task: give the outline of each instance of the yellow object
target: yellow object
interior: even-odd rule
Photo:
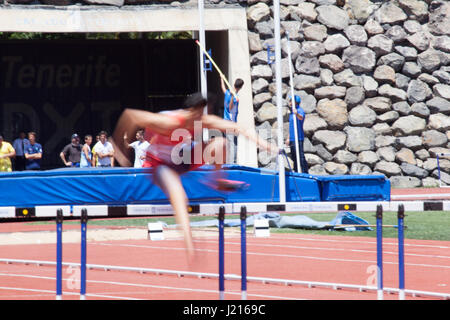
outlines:
[[[3,172],[11,172],[12,170],[12,165],[11,161],[9,157],[5,157],[0,159],[0,171]],[[0,155],[3,155],[8,154],[15,151],[11,144],[7,142],[3,141],[1,146],[0,149]]]

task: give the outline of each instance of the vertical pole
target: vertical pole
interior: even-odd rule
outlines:
[[[240,214],[241,224],[241,300],[247,300],[247,272],[246,249],[246,223],[247,211],[245,206],[243,206],[242,205]]]
[[[399,300],[405,300],[405,283],[404,260],[404,207],[401,203],[398,208],[398,250],[399,272]]]
[[[198,0],[199,24],[199,40],[202,47],[206,49],[205,39],[204,18],[204,0]],[[200,72],[201,92],[204,97],[207,97],[207,79],[205,67],[205,58],[204,54],[199,47],[200,63]],[[208,129],[203,127],[203,141],[206,142],[209,140],[208,133]],[[204,114],[208,114],[208,104],[204,109]]]
[[[222,205],[219,209],[219,298],[220,300],[224,300],[225,285],[224,282],[224,225],[225,209]]]
[[[377,296],[378,300],[383,300],[383,277],[382,246],[382,222],[383,210],[382,205],[378,205],[376,211],[376,221],[377,243]]]
[[[63,213],[62,209],[58,209],[57,211],[56,218],[56,226],[57,224],[56,232],[57,238],[56,251],[57,249],[56,258],[56,300],[62,300],[62,231],[63,217]]]
[[[275,48],[275,62],[276,84],[277,120],[278,125],[277,132],[277,137],[278,143],[277,143],[279,150],[282,150],[284,142],[283,139],[283,125],[282,102],[282,89],[281,66],[281,44],[280,33],[281,35],[280,26],[280,0],[273,0],[274,20]],[[279,174],[279,197],[281,203],[286,202],[285,180],[285,176],[284,159],[282,153],[278,154]]]
[[[287,45],[288,51],[289,68],[290,74],[290,84],[292,111],[293,112],[296,107],[295,100],[294,90],[293,75],[291,52],[289,34],[286,30]],[[294,151],[296,155],[296,158],[297,172],[301,172],[299,151],[299,147],[297,123],[297,119],[295,115],[295,114],[290,115],[293,116],[294,120],[293,122],[294,128],[295,150]]]
[[[80,300],[86,300],[86,256],[87,242],[86,244],[87,222],[88,219],[87,210],[82,208],[81,213],[81,261],[80,265],[81,271],[80,269],[81,276],[80,283],[81,281],[80,288]]]

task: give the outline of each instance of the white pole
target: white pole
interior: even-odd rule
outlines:
[[[273,4],[274,6],[274,22],[275,44],[275,60],[276,82],[276,87],[277,117],[278,126],[277,130],[278,140],[278,149],[283,150],[284,141],[283,140],[283,126],[282,103],[282,90],[281,67],[281,50],[280,27],[280,0],[274,0]],[[284,161],[283,154],[278,154],[279,174],[279,190],[280,202],[286,202],[285,181],[285,174]]]
[[[286,30],[287,41],[288,53],[289,66],[290,76],[291,99],[292,109],[292,113],[296,107],[294,93],[293,75],[290,43],[289,34]],[[293,122],[294,126],[294,130],[295,148],[296,158],[297,172],[301,172],[299,153],[299,143],[298,139],[297,122],[297,118],[295,114],[293,114],[294,121]]]
[[[199,20],[199,37],[200,43],[204,49],[206,48],[205,41],[204,18],[204,0],[198,0]],[[201,88],[201,92],[204,97],[207,97],[207,82],[206,71],[204,67],[204,55],[200,47],[199,49],[200,59],[200,72]],[[208,130],[205,128],[203,128],[203,141],[205,142],[209,140],[208,134]],[[204,110],[204,114],[208,114],[208,106],[205,106]]]

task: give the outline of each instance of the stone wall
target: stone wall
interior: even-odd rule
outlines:
[[[283,104],[285,135],[288,127],[287,96],[289,92],[289,69],[285,29],[289,33],[292,62],[295,70],[294,81],[295,92],[302,98],[302,106],[306,113],[304,146],[310,174],[384,174],[389,177],[393,186],[438,186],[436,153],[450,153],[450,1],[395,0],[391,1],[361,0],[280,0],[281,4]],[[268,65],[266,47],[274,44],[273,1],[263,0],[248,0],[247,4],[248,34],[251,58],[253,100],[256,126],[260,132],[272,131],[271,138],[275,143],[277,122],[274,64]],[[449,158],[440,161],[442,181],[450,185],[450,163]],[[258,157],[260,167],[276,168],[275,158],[261,152]]]

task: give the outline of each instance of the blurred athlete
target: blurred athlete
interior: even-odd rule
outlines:
[[[196,93],[186,98],[183,109],[155,113],[134,109],[125,109],[119,119],[111,141],[116,151],[115,158],[123,166],[131,166],[125,147],[116,143],[123,141],[124,134],[131,135],[139,128],[145,128],[145,138],[151,142],[147,150],[145,167],[154,167],[153,175],[154,181],[163,191],[167,196],[174,210],[177,223],[182,228],[189,258],[193,258],[194,250],[188,215],[188,200],[181,181],[180,175],[208,163],[215,166],[215,173],[211,174],[210,185],[219,190],[238,190],[246,185],[246,182],[226,180],[218,171],[225,162],[226,156],[226,141],[223,135],[213,138],[207,143],[203,143],[202,138],[203,128],[214,129],[222,133],[232,133],[236,135],[243,135],[261,147],[271,152],[278,153],[278,147],[267,142],[259,137],[254,130],[242,127],[234,122],[225,120],[217,116],[204,114],[204,107],[208,105],[208,100],[200,93]]]

